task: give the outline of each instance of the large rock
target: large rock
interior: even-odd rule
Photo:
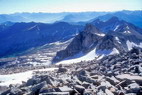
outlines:
[[[84,95],[94,95],[93,90],[86,89],[83,94]]]
[[[14,87],[12,87],[12,88],[0,94],[1,95],[23,95],[24,94],[21,89]]]
[[[44,81],[40,83],[31,87],[30,90],[31,90],[31,94],[39,93],[40,89],[46,85],[47,85],[46,81]]]
[[[86,76],[78,75],[78,79],[83,82],[93,83],[95,85],[100,85],[100,83],[96,80],[90,77],[91,76]]]
[[[106,77],[106,81],[107,81],[112,85],[114,86],[120,82],[114,77],[112,78],[114,79],[112,79],[108,77]]]
[[[140,91],[140,87],[137,83],[133,83],[129,85],[128,86],[129,90],[128,88],[127,93],[138,93]]]
[[[83,82],[82,85],[84,87],[87,89],[90,85],[91,84],[87,82]]]
[[[89,72],[87,72],[87,71],[82,69],[82,71],[81,69],[78,73],[78,75],[89,76]]]
[[[30,79],[26,82],[26,86],[34,85],[39,83],[41,81],[39,80],[41,79],[37,78],[34,77]]]
[[[84,87],[79,85],[75,85],[74,88],[75,89],[81,94],[83,94],[83,93],[85,89]]]
[[[73,89],[67,86],[62,86],[64,87],[59,87],[59,90],[62,92],[71,92],[69,93],[73,92]]]

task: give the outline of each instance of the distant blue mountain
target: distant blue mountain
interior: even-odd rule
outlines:
[[[78,13],[73,12],[67,13],[69,12],[63,13],[22,13],[8,14],[1,14],[0,17],[0,57],[7,56],[15,53],[24,51],[33,47],[36,47],[41,46],[45,44],[54,42],[59,41],[64,41],[69,39],[75,36],[76,33],[80,32],[80,31],[86,23],[91,23],[101,30],[102,32],[106,32],[110,30],[114,31],[114,29],[118,26],[116,25],[124,24],[124,25],[121,26],[125,26],[125,23],[127,23],[127,25],[133,27],[131,28],[135,30],[140,33],[141,33],[142,23],[142,11],[131,11],[123,10],[125,11],[111,12],[76,12]],[[53,23],[51,24],[44,24],[46,23]],[[125,21],[124,23],[122,22]],[[45,22],[43,23],[40,22]],[[55,23],[52,22],[57,22]]]
[[[65,16],[62,20],[62,21],[69,22],[74,22],[87,21],[97,17],[100,16],[107,14],[109,12],[86,12],[82,13],[73,13]]]
[[[97,19],[101,20],[102,21],[106,21],[113,17],[114,16],[118,17],[120,20],[124,20],[137,26],[142,28],[142,11],[131,11],[123,10],[125,11],[120,11],[112,13],[104,14],[106,15],[99,16],[89,21],[91,22]]]
[[[60,22],[52,24],[47,24],[31,22],[29,23],[16,23],[8,27],[1,24],[0,27],[0,57],[7,56],[16,53],[24,51],[33,47],[41,46],[45,44],[54,42],[59,41],[65,41],[75,36],[75,34],[81,31],[82,27],[83,26],[76,25],[72,25],[65,22]],[[2,27],[3,26],[5,27]]]
[[[6,14],[1,14],[0,17],[0,23],[7,22],[5,21],[18,22],[33,22],[31,21],[35,22],[50,23],[52,23],[58,21],[73,22],[83,21],[87,21],[93,19],[95,17],[106,14],[108,12],[65,12],[61,13],[22,13]]]
[[[115,16],[122,20],[124,20],[133,24],[139,27],[142,27],[142,11],[134,11],[122,10],[124,11],[110,12],[71,12],[55,13],[23,13],[7,14],[0,14],[0,23],[3,23],[8,21],[13,22],[33,22],[31,21],[35,22],[48,23],[53,23],[59,21],[68,22],[73,24],[77,24],[84,25],[86,23],[91,22],[97,19],[99,19],[103,21],[106,21],[112,17]]]
[[[5,21],[18,22],[33,22],[31,21],[36,22],[51,23],[52,23],[59,20],[63,19],[65,15],[69,14],[67,13],[15,13],[13,14],[1,14],[0,17],[0,23],[7,22]]]
[[[127,22],[123,20],[121,20],[117,17],[113,16],[115,17],[113,17],[106,21],[102,21],[99,19],[97,19],[91,22],[91,24],[92,24],[98,28],[104,33],[106,34],[107,33],[110,31],[116,31],[118,28],[123,27],[131,27],[132,29],[130,30],[135,30],[139,33],[142,34],[142,29],[138,27],[137,27],[133,24]]]

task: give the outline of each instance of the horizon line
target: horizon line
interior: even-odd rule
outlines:
[[[77,11],[79,12],[75,11],[68,11],[54,12],[20,12],[6,13],[0,13],[0,15],[6,15],[15,14],[28,13],[54,13],[52,14],[56,13],[54,14],[61,13],[80,13],[93,12],[113,12],[126,11],[142,11],[142,10],[138,9],[139,10],[129,10],[121,9],[123,10],[119,10],[113,11],[115,10],[111,11]]]

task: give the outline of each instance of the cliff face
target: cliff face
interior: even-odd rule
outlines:
[[[101,33],[99,29],[98,29],[94,26],[90,24],[87,24],[84,30],[85,31],[83,31],[77,35],[66,49],[61,51],[57,52],[56,56],[53,60],[53,62],[56,62],[66,58],[70,56],[72,56],[80,52],[81,51],[85,52],[89,51],[92,47],[96,46],[96,45],[99,41],[104,35],[105,34]]]

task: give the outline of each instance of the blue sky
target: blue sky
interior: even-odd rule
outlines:
[[[6,13],[6,14],[10,13],[21,12],[75,12],[92,11],[110,11],[127,10],[142,10],[142,0],[0,0],[0,14]]]

